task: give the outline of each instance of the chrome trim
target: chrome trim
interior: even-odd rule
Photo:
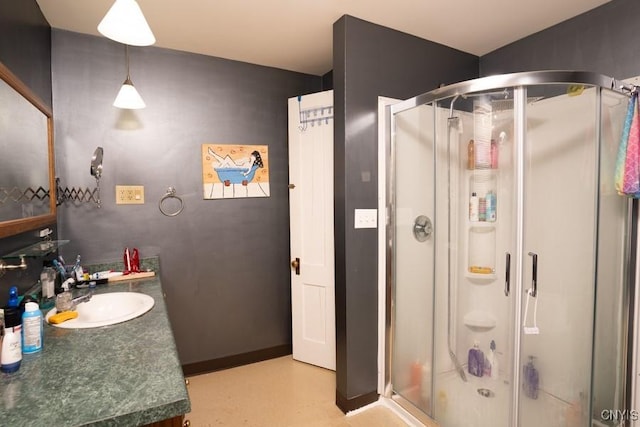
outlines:
[[[419,408],[415,406],[412,402],[402,396],[398,394],[395,394],[390,397],[393,402],[403,410],[423,424],[425,426],[431,426],[435,425],[435,420]]]
[[[421,105],[429,103],[446,98],[491,90],[503,87],[511,87],[546,84],[564,84],[571,83],[598,86],[625,93],[623,83],[611,77],[592,72],[560,70],[545,70],[539,71],[514,73],[489,76],[448,85],[417,96],[396,104],[391,107],[392,114]]]
[[[385,107],[386,134],[385,149],[387,154],[386,159],[387,186],[386,191],[386,207],[387,211],[386,234],[386,266],[385,307],[386,305],[385,328],[386,339],[385,346],[385,387],[383,395],[391,399],[393,393],[391,381],[391,370],[393,354],[392,353],[394,336],[392,326],[395,322],[393,311],[394,294],[393,292],[395,285],[394,281],[393,254],[393,243],[395,239],[394,227],[395,223],[395,194],[394,189],[395,181],[394,177],[395,169],[395,115],[391,113],[391,106]]]
[[[514,140],[516,141],[514,153],[514,169],[516,170],[515,189],[517,197],[515,202],[516,206],[515,217],[516,221],[515,230],[515,265],[514,310],[514,337],[512,366],[513,372],[512,402],[510,406],[511,418],[511,425],[517,426],[519,418],[520,376],[521,356],[522,304],[521,304],[524,280],[524,189],[525,179],[524,172],[525,160],[524,156],[526,143],[526,101],[527,97],[526,88],[517,86],[514,90],[514,105],[522,107],[514,109]]]
[[[637,326],[640,317],[640,264],[638,257],[640,253],[640,242],[638,238],[638,222],[639,208],[637,199],[629,199],[627,206],[627,223],[625,235],[627,235],[625,260],[626,270],[624,271],[625,285],[622,298],[623,304],[622,308],[624,329],[623,334],[623,347],[622,351],[626,356],[626,378],[637,379],[640,374],[638,363],[639,344],[635,338],[638,332]],[[640,398],[636,380],[628,380],[625,386],[623,400],[625,409],[633,409]]]
[[[514,275],[513,300],[513,342],[511,379],[513,383],[509,417],[513,426],[518,425],[520,399],[522,327],[522,304],[524,280],[524,204],[526,128],[527,86],[550,84],[584,84],[618,92],[628,96],[628,85],[608,76],[590,72],[561,71],[539,71],[490,76],[445,86],[390,106],[386,108],[387,132],[386,136],[387,164],[387,210],[389,219],[386,226],[386,262],[387,266],[386,301],[386,311],[385,384],[384,396],[393,399],[415,416],[416,407],[405,399],[393,393],[391,381],[394,313],[394,272],[393,259],[395,203],[394,176],[396,168],[395,147],[395,114],[426,104],[434,103],[434,115],[437,108],[435,103],[440,100],[503,88],[513,89],[515,143],[514,167],[517,172],[514,185],[517,196],[515,203],[515,262],[512,270]],[[638,201],[630,202],[627,223],[626,285],[632,299],[626,299],[625,315],[631,317],[626,324],[628,336],[627,345],[632,344],[634,305],[636,316],[640,316],[639,304],[633,297],[640,299],[640,288],[631,288],[640,286],[634,278],[640,275],[636,268],[640,263],[636,258],[640,253],[640,247],[631,244],[637,242],[638,210]],[[628,372],[638,373],[639,366],[631,366],[631,362],[636,360],[639,349],[627,347]],[[626,408],[633,408],[632,381],[627,382]],[[439,125],[434,119],[434,133]],[[417,415],[427,416],[419,409]]]

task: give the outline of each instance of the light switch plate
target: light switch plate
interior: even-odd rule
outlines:
[[[144,186],[138,185],[116,185],[116,204],[144,204]]]
[[[355,216],[354,228],[377,228],[377,209],[355,209],[354,218]]]

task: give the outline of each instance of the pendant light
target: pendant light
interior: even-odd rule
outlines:
[[[153,45],[156,40],[136,0],[116,0],[97,27],[98,31],[106,37],[115,41],[125,44],[137,46],[146,46]]]
[[[147,106],[135,88],[130,78],[129,69],[129,54],[128,45],[125,44],[127,75],[125,80],[112,106],[123,109],[141,109]]]

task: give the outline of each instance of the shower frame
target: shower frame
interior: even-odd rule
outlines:
[[[635,87],[614,78],[591,72],[554,70],[515,73],[485,77],[445,86],[389,106],[385,108],[386,136],[385,144],[386,162],[386,213],[388,217],[386,226],[385,299],[385,328],[384,389],[381,396],[394,400],[403,409],[421,421],[425,422],[434,421],[429,416],[393,390],[391,374],[392,370],[394,337],[393,330],[395,312],[394,283],[395,203],[396,194],[395,183],[396,164],[395,153],[395,115],[406,110],[448,99],[452,100],[450,109],[453,110],[453,100],[476,93],[485,93],[494,90],[513,89],[513,102],[526,104],[526,87],[536,85],[566,84],[587,85],[628,95]],[[626,409],[633,407],[632,382],[629,378],[631,372],[636,372],[635,362],[636,354],[631,343],[636,332],[633,327],[634,299],[636,283],[636,254],[638,219],[638,203],[630,198],[627,204],[624,280],[627,285],[623,291],[623,336],[626,340],[623,344],[627,362],[625,367],[627,382],[624,388],[623,401]],[[514,118],[516,141],[524,141],[526,122],[525,111],[521,108]],[[521,359],[520,348],[520,334],[516,333],[514,339],[513,354],[511,358],[515,367]],[[517,215],[518,221],[516,229],[520,235],[516,236],[516,249],[522,252],[522,215]],[[519,303],[514,305],[516,330],[521,327],[521,316],[522,308]],[[522,190],[524,178],[522,168],[517,168],[518,172],[515,177],[517,189]],[[523,191],[518,191],[516,209],[519,214],[523,211]],[[510,417],[511,425],[518,425],[518,409],[512,409]],[[525,291],[521,286],[514,286],[515,300],[519,300]],[[514,269],[520,277],[514,281],[517,285],[523,283],[522,270],[518,264]],[[513,384],[520,384],[520,369],[513,369]],[[518,162],[522,162],[523,150],[517,147],[516,156]],[[517,402],[518,387],[513,387],[513,397]],[[599,140],[601,136],[600,124],[598,120],[596,130]],[[522,253],[518,253],[514,258],[522,259]],[[597,112],[600,113],[600,101]]]

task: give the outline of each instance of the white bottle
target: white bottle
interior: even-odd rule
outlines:
[[[21,333],[20,311],[16,308],[5,308],[4,313],[4,336],[2,340],[2,349],[0,357],[0,371],[6,373],[16,372],[19,368],[22,360]]]
[[[469,205],[469,220],[472,221],[479,221],[479,199],[476,194],[477,193],[473,192],[470,198]]]

